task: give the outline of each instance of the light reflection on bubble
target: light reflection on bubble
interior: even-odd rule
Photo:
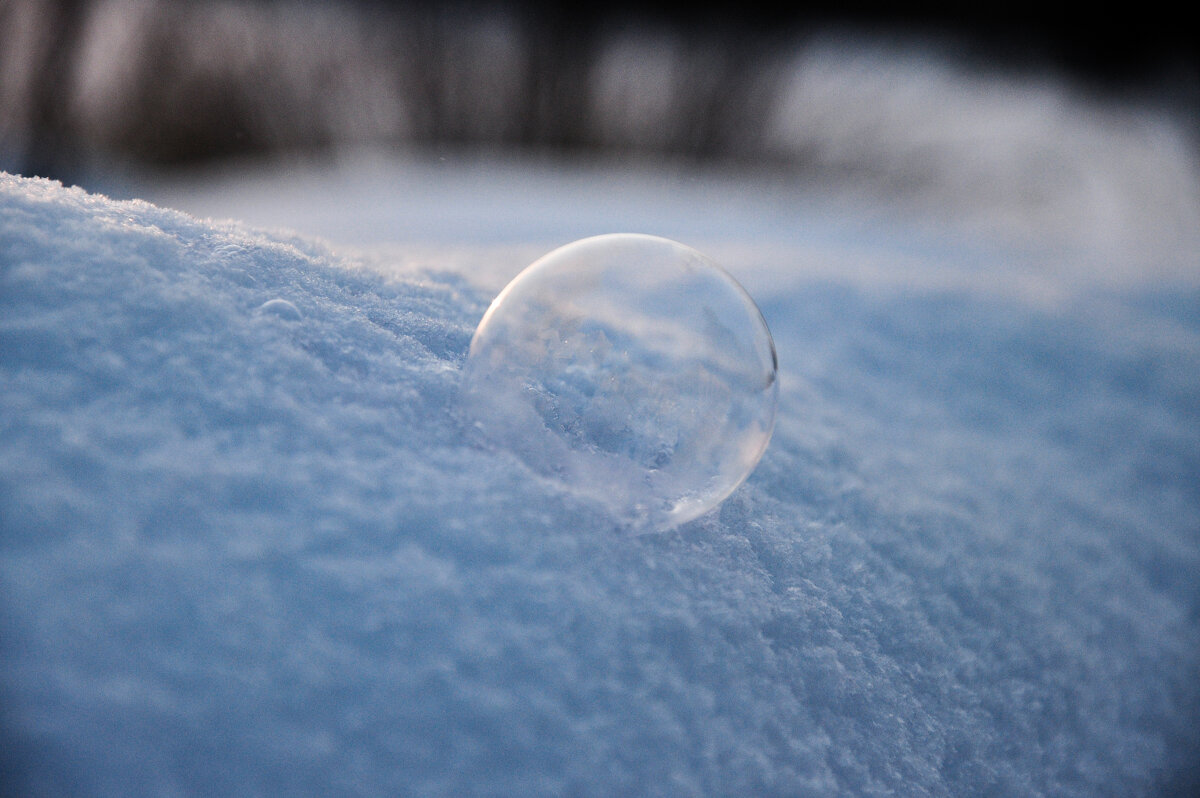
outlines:
[[[642,234],[612,234],[580,240],[549,253],[518,275],[494,301],[475,331],[464,371],[463,409],[490,442],[517,454],[532,470],[582,497],[603,503],[621,525],[640,531],[670,528],[695,518],[719,504],[750,474],[765,450],[772,432],[778,393],[776,356],[770,332],[753,301],[731,276],[705,256],[677,242]]]

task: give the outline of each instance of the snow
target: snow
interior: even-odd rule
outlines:
[[[877,233],[854,245],[815,216],[798,215],[786,241],[738,237],[727,220],[708,243],[760,305],[780,352],[780,404],[773,441],[752,477],[715,511],[671,532],[631,537],[500,449],[471,444],[454,407],[471,334],[498,287],[565,227],[528,231],[524,238],[355,249],[64,188],[55,183],[0,174],[0,780],[13,793],[31,795],[1071,795],[1184,793],[1198,782],[1200,685],[1200,289],[1193,272],[1152,273],[1114,263],[1120,279],[1082,279],[1092,261],[1047,248],[1027,251]]]

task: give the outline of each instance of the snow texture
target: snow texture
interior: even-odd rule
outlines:
[[[826,273],[745,279],[772,329],[780,355],[781,393],[775,437],[757,471],[717,510],[670,533],[630,537],[526,470],[511,453],[469,444],[454,409],[469,338],[493,295],[469,275],[474,251],[446,249],[418,265],[378,253],[341,254],[324,244],[0,174],[0,784],[14,795],[228,795],[1181,795],[1196,787],[1200,732],[1200,293],[1193,284],[1078,288],[1040,304],[1003,292],[918,282],[883,285]]]

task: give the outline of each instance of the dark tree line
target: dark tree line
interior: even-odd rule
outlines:
[[[1200,83],[1186,27],[1146,8],[1140,16],[1069,20],[1010,5],[955,14],[908,5],[903,13],[848,3],[696,2],[685,7],[656,0],[596,4],[529,0],[432,3],[374,0],[331,5],[302,0],[223,0],[125,5],[84,0],[0,0],[0,55],[11,74],[0,74],[0,168],[70,180],[83,164],[109,159],[171,166],[283,150],[316,151],[348,143],[642,152],[708,159],[759,157],[759,121],[769,112],[780,65],[813,32],[841,26],[863,31],[937,34],[967,60],[1010,68],[1061,67],[1107,91],[1166,75],[1176,98],[1197,105]],[[633,76],[624,96],[606,96],[602,78],[610,43],[641,31],[644,47],[621,66]],[[121,50],[87,62],[82,56],[97,35],[111,35],[115,27],[129,32]],[[671,61],[639,76],[637,58],[661,59],[665,50]],[[637,91],[655,94],[654,116],[634,118],[645,103]],[[108,28],[97,21],[124,8],[129,18],[107,18]]]

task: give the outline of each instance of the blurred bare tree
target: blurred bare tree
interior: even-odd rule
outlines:
[[[0,9],[0,28],[9,34],[0,38],[0,59],[5,77],[0,94],[0,116],[9,120],[0,130],[5,138],[16,137],[23,169],[32,174],[50,174],[69,173],[76,164],[76,132],[73,128],[72,101],[77,60],[84,28],[84,0],[43,0],[36,3],[6,2]],[[23,32],[25,41],[15,41]]]

